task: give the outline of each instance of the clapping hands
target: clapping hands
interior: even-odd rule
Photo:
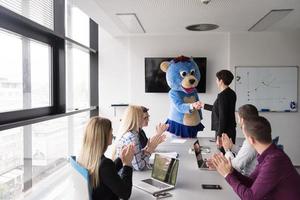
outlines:
[[[222,140],[222,145],[225,150],[231,150],[233,146],[233,141],[232,143],[231,137],[230,139],[226,133],[223,133],[222,135],[221,142]]]
[[[228,161],[222,153],[217,153],[219,154],[214,154],[211,160],[211,163],[222,176],[225,177],[230,173],[233,171],[233,170],[230,158]]]
[[[146,151],[150,153],[150,154],[154,152],[158,145],[165,141],[166,137],[166,134],[163,133],[168,129],[169,126],[170,125],[161,123],[156,126],[156,132],[148,141],[148,143],[146,147],[145,148]]]
[[[131,144],[124,146],[121,151],[120,158],[122,161],[123,165],[130,166],[131,166],[131,165],[135,151],[135,144],[131,143]]]

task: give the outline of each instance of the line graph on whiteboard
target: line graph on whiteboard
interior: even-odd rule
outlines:
[[[275,111],[293,112],[297,111],[298,83],[298,67],[236,67],[235,76],[235,88],[237,95],[237,108],[245,104],[252,104],[256,106],[260,111]]]

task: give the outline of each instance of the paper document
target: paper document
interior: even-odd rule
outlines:
[[[173,141],[172,139],[170,143],[174,143],[181,144],[185,143],[187,140],[185,139],[173,139]]]

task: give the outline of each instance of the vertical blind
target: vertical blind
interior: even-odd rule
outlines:
[[[52,30],[54,29],[54,25],[53,6],[53,0],[0,0],[0,6],[2,6],[10,10],[27,18],[35,22]]]

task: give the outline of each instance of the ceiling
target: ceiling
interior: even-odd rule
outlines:
[[[195,34],[195,32],[188,31],[184,28],[189,25],[203,23],[210,23],[219,25],[219,28],[209,32],[240,32],[247,31],[251,27],[270,11],[274,9],[294,9],[292,12],[266,29],[265,31],[300,31],[300,0],[211,0],[211,2],[206,5],[200,2],[202,0],[94,0],[111,21],[116,26],[120,29],[119,35],[132,35],[116,14],[119,13],[135,13],[146,31],[146,34],[152,35],[179,34]],[[145,35],[143,32],[139,34]]]

